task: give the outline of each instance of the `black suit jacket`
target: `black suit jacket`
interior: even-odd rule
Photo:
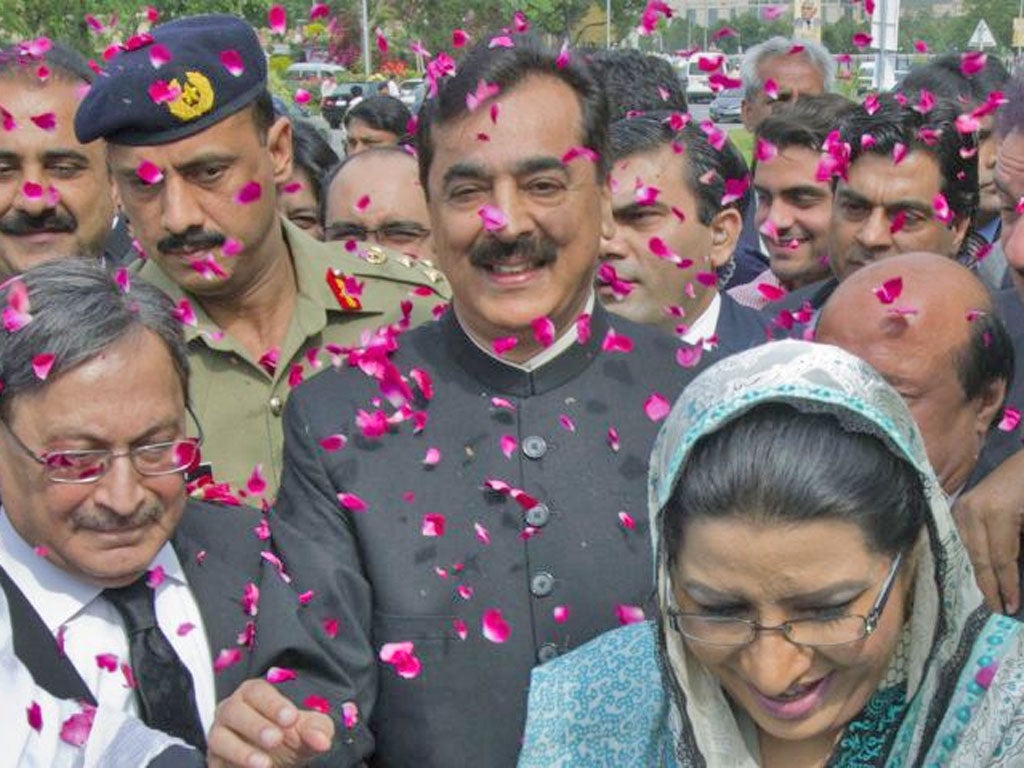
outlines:
[[[647,515],[647,463],[658,424],[645,415],[644,403],[653,390],[673,401],[695,372],[675,363],[678,342],[669,334],[616,317],[595,305],[589,342],[576,343],[539,369],[528,373],[493,359],[470,341],[451,315],[403,334],[391,362],[407,377],[417,368],[433,377],[433,397],[415,396],[410,407],[430,417],[419,435],[409,420],[378,439],[365,439],[352,421],[360,409],[374,410],[371,399],[381,396],[376,382],[357,368],[343,367],[318,374],[293,392],[286,407],[284,475],[270,525],[298,588],[318,590],[317,612],[343,619],[334,648],[377,743],[350,753],[346,766],[368,759],[373,766],[497,766],[513,766],[520,747],[531,668],[618,625],[617,605],[643,605],[654,589]],[[406,680],[376,658],[383,644],[410,641],[423,668],[417,677]],[[494,607],[512,629],[506,643],[491,643],[482,633],[482,616]],[[630,354],[600,351],[610,325],[634,342]],[[442,537],[422,534],[423,516],[442,513],[448,523]],[[489,477],[525,491],[533,500],[486,490]],[[339,504],[338,492],[358,493],[368,508],[354,512]],[[324,451],[319,441],[336,432],[350,436],[344,450]],[[438,447],[442,459],[434,466],[423,466],[426,448]],[[505,457],[499,441],[503,435],[515,435],[516,445]],[[624,527],[618,513],[629,512],[636,528]],[[561,622],[554,608],[567,605],[569,617]],[[609,444],[609,427],[619,436]]]
[[[251,508],[217,505],[190,499],[172,542],[200,610],[213,659],[224,649],[239,648],[238,639],[249,621],[256,621],[255,641],[240,662],[227,667],[214,676],[217,701],[227,698],[244,680],[264,674],[270,666],[304,669],[303,675],[280,686],[282,692],[299,705],[310,694],[322,695],[336,707],[341,705],[329,683],[337,673],[322,675],[326,654],[318,637],[328,638],[302,608],[296,594],[261,553],[270,551],[270,542],[260,540],[254,532],[261,515]],[[56,697],[96,702],[69,659],[60,653],[56,641],[22,593],[0,567],[0,586],[6,592],[10,607],[15,652],[41,687]],[[241,597],[250,582],[260,587],[258,619],[248,616],[242,608]]]
[[[727,293],[720,292],[721,302],[720,311],[716,327],[718,342],[716,357],[724,357],[750,348],[765,342],[769,331],[769,324],[763,315],[755,309],[741,305]]]

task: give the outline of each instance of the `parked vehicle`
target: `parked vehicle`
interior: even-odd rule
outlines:
[[[337,77],[345,74],[346,70],[343,66],[337,64],[325,62],[300,62],[289,65],[285,71],[283,79],[290,84],[306,84],[314,82],[318,84],[325,76],[330,75]]]
[[[425,87],[425,81],[421,78],[413,78],[402,81],[399,85],[400,99],[411,111],[417,102],[422,100],[417,96]]]
[[[333,130],[341,126],[344,116],[348,109],[350,103],[354,97],[352,91],[357,85],[361,88],[363,97],[374,95],[378,86],[377,82],[359,81],[361,82],[351,82],[339,83],[331,93],[325,96],[321,103],[321,114]]]
[[[712,101],[709,108],[709,117],[715,122],[741,122],[742,118],[741,110],[744,94],[744,88],[737,88],[733,89],[726,89],[719,92]]]

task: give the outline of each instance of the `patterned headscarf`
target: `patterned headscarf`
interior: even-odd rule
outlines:
[[[903,400],[874,370],[857,358],[832,346],[781,340],[725,359],[694,380],[676,403],[656,441],[650,464],[649,505],[659,608],[659,651],[672,703],[671,722],[675,756],[681,766],[755,768],[758,761],[756,731],[751,720],[731,706],[716,678],[688,652],[682,639],[663,618],[676,607],[663,543],[664,509],[695,443],[754,407],[765,403],[785,403],[803,412],[833,414],[845,430],[878,436],[891,452],[909,461],[923,476],[932,512],[917,547],[911,611],[879,690],[838,743],[830,764],[846,765],[853,754],[858,766],[947,765],[1024,765],[1024,654],[1019,624],[1004,617],[990,617],[940,487],[927,460],[922,439]],[[1005,737],[1015,729],[1015,742]]]

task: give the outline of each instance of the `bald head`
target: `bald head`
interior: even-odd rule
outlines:
[[[958,492],[966,482],[980,452],[987,429],[998,412],[1012,377],[1013,348],[983,284],[966,268],[945,257],[930,253],[909,253],[872,263],[856,271],[840,284],[826,304],[817,327],[816,340],[844,348],[872,365],[906,400],[922,434],[931,463],[947,493]]]
[[[386,147],[367,150],[351,156],[338,169],[328,183],[324,197],[324,219],[326,240],[367,239],[417,258],[430,258],[432,254],[429,215],[424,192],[419,179],[417,159],[401,147]]]

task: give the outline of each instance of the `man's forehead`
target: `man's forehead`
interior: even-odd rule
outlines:
[[[876,153],[864,153],[849,165],[847,179],[839,179],[837,186],[837,193],[848,191],[882,202],[903,199],[909,196],[927,198],[929,206],[934,195],[941,191],[941,183],[938,160],[932,155],[922,150],[914,150],[897,164],[889,156]]]
[[[1024,132],[1015,131],[1000,140],[997,155],[995,172],[996,182],[1001,191],[1011,195],[1024,196]]]
[[[797,90],[806,95],[823,92],[824,88],[824,76],[803,53],[796,54],[784,53],[779,55],[768,58],[761,63],[758,70],[762,80],[773,79],[780,91]]]

